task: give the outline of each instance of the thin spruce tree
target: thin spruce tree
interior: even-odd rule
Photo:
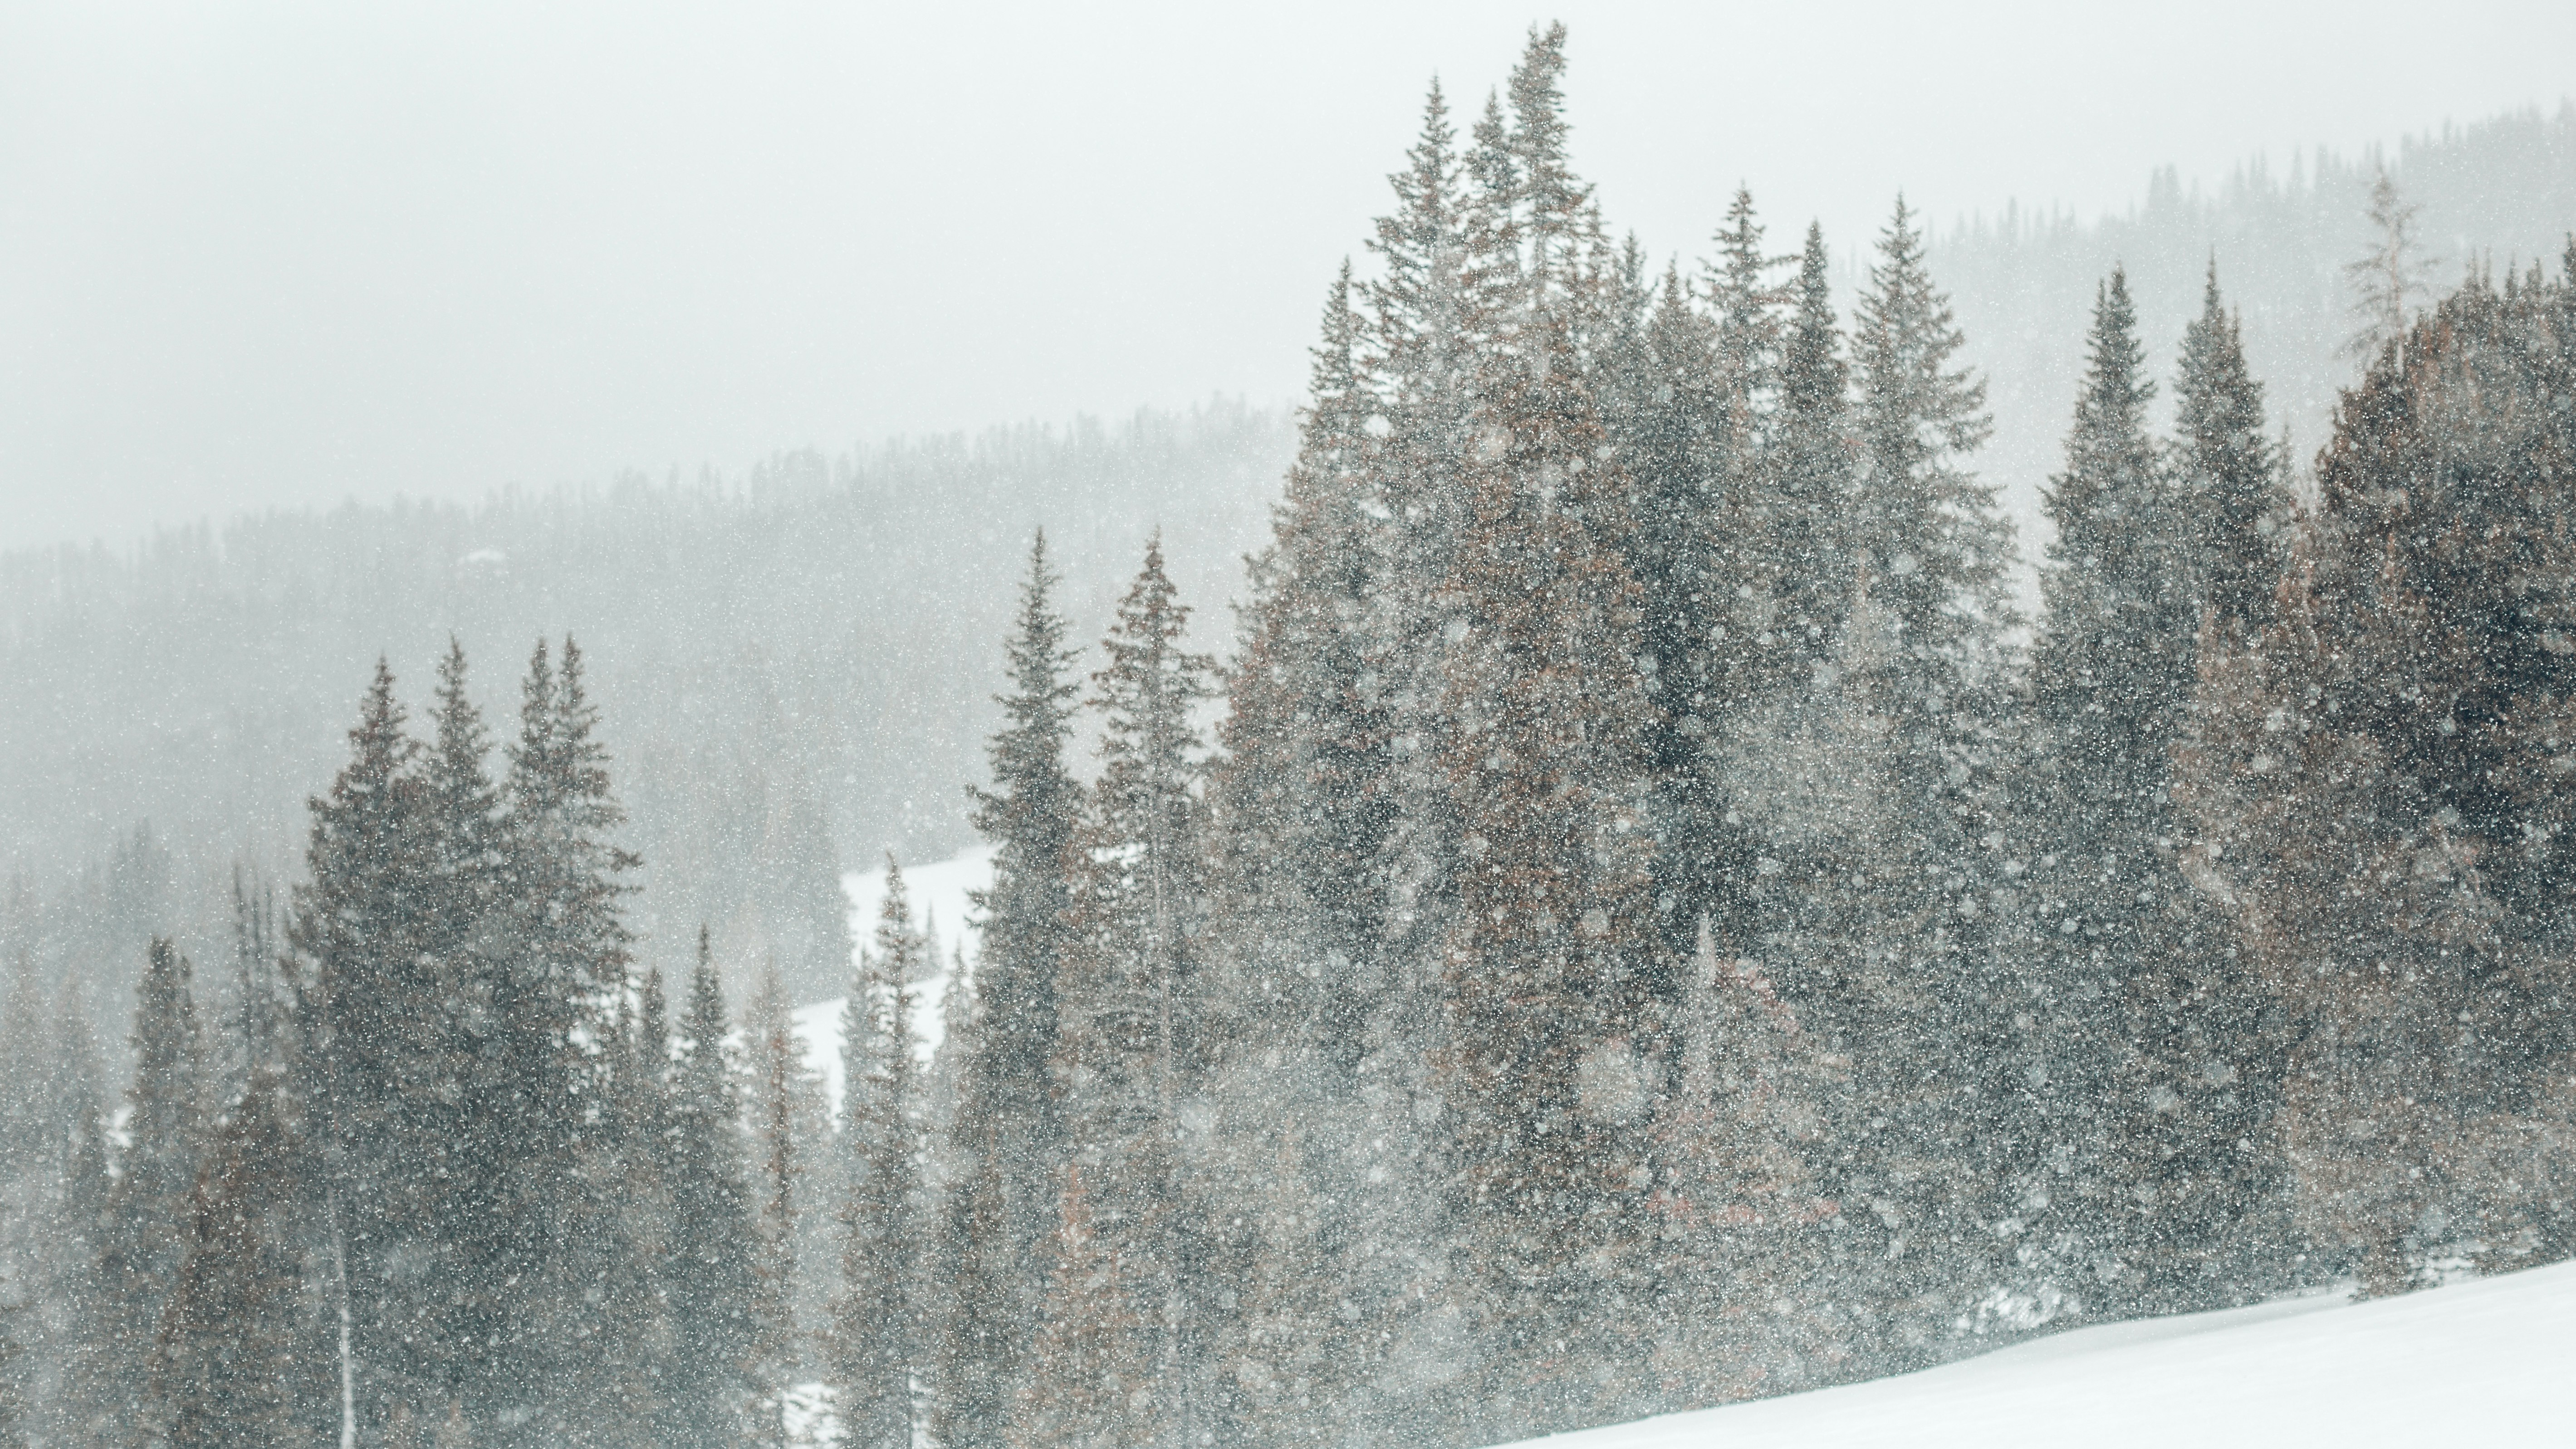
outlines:
[[[927,1301],[921,1083],[912,1027],[910,983],[929,972],[929,942],[913,922],[900,868],[889,853],[884,899],[873,944],[845,1002],[842,1025],[844,1088],[841,1146],[851,1171],[837,1214],[840,1238],[839,1287],[832,1310],[828,1365],[844,1443],[858,1449],[911,1449],[918,1417],[913,1385],[925,1368]]]

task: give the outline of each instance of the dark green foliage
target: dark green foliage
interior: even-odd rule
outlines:
[[[847,1184],[837,1210],[840,1284],[828,1329],[827,1358],[843,1443],[857,1449],[911,1449],[916,1426],[913,1379],[926,1369],[928,1290],[924,1236],[930,1224],[923,1184],[922,1093],[912,1025],[909,982],[929,972],[928,943],[914,926],[900,870],[889,855],[882,913],[871,951],[849,992],[843,1015],[844,1098],[840,1148],[849,1166]]]
[[[2029,679],[2034,767],[2020,779],[2031,935],[2018,1057],[2036,1112],[2015,1179],[2019,1268],[2047,1294],[2110,1314],[2219,1306],[2261,1281],[2243,1258],[2243,1232],[2265,1196],[2261,1168],[2237,1143],[2263,1130],[2258,994],[2229,951],[2227,923],[2179,869],[2189,827],[2172,800],[2173,763],[2195,678],[2195,646],[2213,574],[2233,568],[2239,595],[2250,559],[2218,557],[2204,506],[2222,504],[2207,469],[2243,464],[2228,448],[2250,438],[2261,467],[2260,416],[2241,417],[2248,399],[2212,397],[2210,349],[2226,342],[2216,304],[2186,345],[2184,374],[2199,394],[2182,408],[2189,462],[2159,460],[2147,434],[2148,381],[2125,277],[2115,270],[2096,302],[2091,359],[2049,506],[2058,530],[2043,588],[2048,610]]]
[[[748,1427],[746,1412],[753,1388],[754,1218],[741,1137],[741,1116],[724,1047],[727,1030],[721,983],[702,931],[686,1009],[671,1051],[670,1081],[658,1165],[671,1199],[671,1248],[662,1273],[671,1333],[670,1370],[664,1385],[672,1427],[665,1440],[674,1446],[736,1444]]]
[[[127,1094],[124,1149],[117,1154],[118,1172],[99,1223],[88,1341],[72,1369],[72,1383],[90,1417],[90,1442],[107,1443],[157,1421],[150,1398],[155,1331],[178,1288],[189,1242],[192,1191],[205,1149],[206,1051],[191,990],[189,963],[166,938],[153,940],[138,998],[133,1038],[137,1070]]]
[[[992,886],[976,900],[983,924],[975,985],[979,1004],[973,1047],[960,1061],[955,1135],[971,1158],[959,1190],[974,1196],[951,1207],[962,1233],[947,1240],[957,1272],[978,1291],[955,1302],[943,1326],[943,1441],[957,1449],[993,1449],[1002,1434],[1001,1385],[1016,1383],[1045,1285],[1041,1245],[1054,1229],[1065,1130],[1052,1065],[1059,1041],[1059,982],[1072,947],[1081,794],[1064,757],[1077,688],[1066,672],[1076,652],[1065,646],[1067,624],[1051,602],[1056,584],[1041,533],[1033,540],[1015,628],[1006,650],[1011,690],[1001,698],[1007,724],[990,742],[991,789],[973,791],[977,827],[995,847]]]
[[[1102,717],[1101,768],[1083,820],[1076,944],[1060,975],[1061,1033],[1055,1072],[1064,1084],[1067,1158],[1083,1167],[1084,1202],[1059,1206],[1059,1241],[1099,1257],[1116,1282],[1109,1292],[1138,1321],[1096,1348],[1122,1377],[1104,1421],[1078,1407],[1093,1390],[1062,1376],[1089,1372],[1075,1362],[1034,1358],[1019,1420],[1027,1442],[1079,1442],[1096,1431],[1195,1442],[1207,1408],[1190,1380],[1206,1329],[1194,1295],[1206,1249],[1196,1204],[1184,1199],[1182,1102],[1198,1083],[1198,1008],[1207,902],[1203,744],[1192,714],[1213,693],[1210,661],[1181,647],[1189,611],[1176,598],[1156,539],[1118,611],[1087,704]],[[1045,1307],[1050,1334],[1084,1316],[1063,1297],[1094,1290],[1060,1265]]]
[[[187,1201],[184,1270],[150,1340],[155,1352],[151,1401],[152,1442],[178,1449],[257,1449],[289,1443],[321,1444],[336,1434],[340,1415],[332,1339],[312,1281],[308,1247],[317,1241],[318,1168],[279,1072],[256,1068],[215,1132],[205,1165]]]
[[[2182,778],[2204,842],[2192,862],[2204,886],[2235,915],[2241,946],[2283,1018],[2272,1049],[2288,1056],[2278,1137],[2295,1178],[2298,1225],[2326,1247],[2351,1254],[2370,1293],[2407,1287],[2426,1258],[2472,1238],[2495,1254],[2568,1252],[2569,1037],[2563,893],[2570,877],[2566,769],[2576,604],[2562,523],[2575,489],[2576,424],[2561,403],[2576,385],[2576,285],[2526,280],[2504,295],[2474,280],[2382,352],[2345,400],[2275,622],[2240,643],[2220,641],[2206,661]]]
[[[2265,437],[2263,387],[2250,376],[2243,349],[2239,316],[2223,308],[2214,261],[2207,277],[2202,313],[2187,326],[2175,388],[2174,438],[2166,458],[2172,477],[2174,517],[2183,525],[2201,606],[2214,611],[2222,627],[2253,629],[2268,623],[2292,534],[2294,503],[2283,475],[2289,460]]]

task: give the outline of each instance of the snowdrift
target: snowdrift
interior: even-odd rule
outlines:
[[[2101,1448],[2211,1449],[2215,1446],[2576,1446],[2576,1262],[2363,1303],[2328,1294],[2233,1310],[2078,1330],[1910,1375],[1546,1438],[1548,1449],[1832,1449],[1842,1445],[1929,1449],[2041,1442]]]

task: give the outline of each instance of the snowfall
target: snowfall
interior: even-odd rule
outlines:
[[[2354,1303],[2347,1288],[2245,1308],[2079,1329],[1904,1376],[1550,1437],[1546,1449],[1980,1449],[2041,1441],[2101,1449],[2218,1449],[2222,1446],[2553,1446],[2576,1449],[2576,1262],[2458,1282],[2393,1299]],[[990,881],[990,853],[980,851],[905,872],[916,919],[926,916],[940,932],[940,973],[914,986],[921,1052],[935,1050],[941,1025],[937,1008],[958,946],[974,959],[967,893]],[[834,1103],[839,1099],[839,1002],[805,1006],[794,1018]],[[885,885],[882,871],[846,876],[855,939],[871,941]]]

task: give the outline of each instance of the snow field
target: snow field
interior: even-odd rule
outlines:
[[[2361,1303],[2331,1293],[2227,1311],[2108,1325],[2074,1331],[1919,1373],[1547,1438],[1548,1449],[1893,1449],[1989,1449],[1998,1444],[2056,1443],[2098,1449],[2220,1449],[2224,1446],[2576,1446],[2576,1262]]]

